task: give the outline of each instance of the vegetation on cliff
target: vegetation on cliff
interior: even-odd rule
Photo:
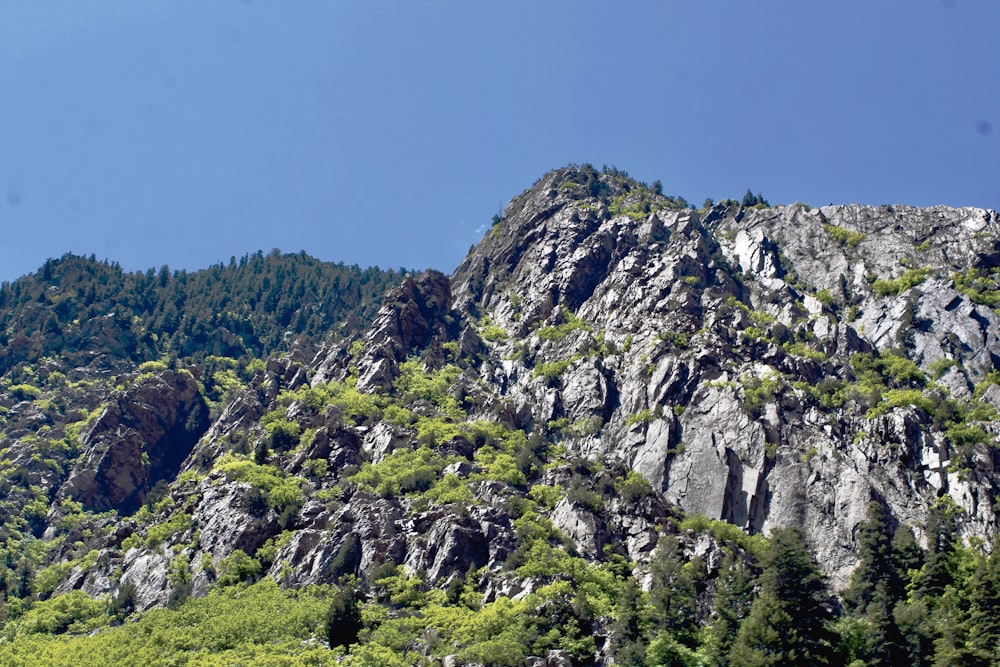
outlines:
[[[458,664],[732,665],[805,664],[991,664],[1000,650],[995,613],[1000,597],[996,548],[999,376],[993,354],[1000,332],[991,267],[1000,261],[997,215],[982,211],[775,207],[753,193],[699,210],[615,169],[582,166],[553,171],[516,199],[450,279],[436,272],[414,275],[324,264],[303,255],[258,254],[199,272],[125,273],[115,266],[69,255],[0,290],[0,580],[3,664],[334,664],[367,665]]]

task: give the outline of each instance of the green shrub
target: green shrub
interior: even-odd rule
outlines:
[[[604,424],[604,420],[599,416],[593,416],[582,418],[574,422],[564,429],[563,433],[568,436],[580,438],[595,435],[600,431]]]
[[[533,485],[529,491],[528,496],[541,507],[550,510],[554,509],[557,503],[561,500],[564,495],[564,491],[560,485],[551,486],[543,485]]]
[[[652,494],[652,488],[648,481],[639,473],[631,469],[625,476],[617,481],[615,486],[618,493],[626,504],[633,504],[639,500]]]
[[[571,365],[571,361],[567,360],[560,360],[552,362],[547,362],[539,364],[533,369],[532,377],[542,377],[551,381],[559,379],[562,375]]]
[[[956,272],[952,277],[953,284],[956,290],[968,296],[973,302],[993,308],[1000,308],[1000,273],[995,269],[990,273],[973,267],[964,271]]]
[[[106,623],[109,605],[107,597],[95,598],[80,590],[75,590],[69,593],[53,597],[47,600],[35,603],[25,614],[4,629],[4,635],[8,641],[34,634],[55,635],[66,633],[85,633]]]
[[[882,375],[898,386],[923,386],[926,382],[926,376],[915,362],[901,355],[888,352],[881,355],[875,363]]]
[[[743,386],[744,408],[749,415],[758,416],[761,408],[775,396],[781,386],[780,380],[773,375],[762,377],[749,377],[745,376],[741,379]]]
[[[520,469],[514,455],[498,452],[491,448],[485,447],[476,452],[476,459],[484,469],[481,477],[489,480],[502,482],[515,487],[524,487],[526,483],[525,475]]]
[[[299,442],[300,428],[296,422],[284,420],[277,420],[269,422],[265,426],[266,438],[266,444],[272,449],[278,452],[286,451],[291,449]]]
[[[849,230],[832,224],[823,224],[824,230],[832,239],[849,248],[853,248],[866,238],[864,233]]]
[[[411,358],[399,365],[400,374],[395,381],[394,385],[404,404],[408,404],[420,399],[432,402],[443,416],[457,421],[465,418],[465,412],[450,391],[457,383],[462,374],[462,369],[457,366],[450,364],[436,370],[425,370],[424,365],[419,360]]]
[[[72,561],[68,561],[48,566],[38,571],[31,585],[33,592],[39,596],[44,596],[52,592],[66,577],[75,565]]]
[[[911,269],[898,278],[886,280],[882,279],[876,280],[873,284],[873,289],[878,296],[883,297],[890,295],[897,295],[925,281],[930,272],[928,266],[923,268]]]
[[[480,336],[485,340],[492,342],[498,342],[506,340],[508,336],[506,331],[501,327],[497,325],[489,325],[487,326],[483,326],[479,331]]]
[[[41,397],[41,390],[34,386],[26,384],[17,384],[10,387],[9,390],[13,397],[17,400],[35,400]]]
[[[422,446],[414,450],[396,450],[377,464],[365,463],[358,472],[349,478],[349,480],[383,497],[393,497],[412,492],[428,490],[440,476],[443,469],[451,461],[429,447]]]
[[[929,364],[928,369],[934,380],[939,379],[951,368],[957,364],[953,359],[943,357],[943,358]]]
[[[157,546],[172,536],[182,534],[187,531],[191,524],[192,516],[191,514],[180,512],[170,517],[166,522],[152,526],[147,531],[145,543],[148,547],[153,548]]]
[[[545,326],[538,329],[537,333],[541,339],[546,340],[555,341],[564,339],[574,331],[581,330],[590,331],[591,327],[581,320],[564,306],[561,306],[561,316],[565,321],[561,324],[553,326]]]
[[[685,334],[681,333],[667,332],[662,332],[657,335],[657,339],[664,341],[676,348],[682,350],[688,349],[690,345],[688,338]]]
[[[557,433],[563,430],[569,426],[569,421],[567,417],[560,417],[560,418],[548,421],[546,426],[552,433]]]
[[[872,419],[896,407],[915,406],[921,408],[928,414],[932,414],[935,406],[932,400],[923,394],[921,390],[907,389],[891,389],[885,393],[879,403],[867,411],[866,418]]]
[[[647,423],[653,419],[653,413],[649,409],[645,409],[637,413],[628,416],[625,423],[628,428],[639,423]]]
[[[217,569],[219,576],[217,583],[221,586],[229,586],[244,582],[255,580],[261,573],[261,563],[256,559],[251,557],[238,548],[219,562]]]
[[[828,307],[832,307],[835,303],[835,299],[832,293],[829,289],[818,290],[814,297],[824,305]]]
[[[681,523],[679,527],[681,531],[693,530],[695,532],[710,532],[719,540],[732,542],[742,549],[758,557],[763,554],[767,546],[767,539],[761,535],[750,535],[737,526],[721,520],[711,519],[702,515],[687,515]]]
[[[473,504],[475,499],[465,480],[454,474],[445,474],[437,479],[423,495],[430,502],[440,505],[454,503],[464,506]]]
[[[794,342],[790,341],[783,344],[782,346],[789,354],[808,359],[818,361],[824,361],[827,357],[823,352],[809,346],[802,342],[796,341]]]
[[[262,465],[238,455],[229,453],[220,458],[214,468],[232,480],[245,482],[264,492],[267,504],[280,513],[293,507],[301,507],[304,501],[300,479],[293,477],[287,477],[284,472],[270,465]]]
[[[169,366],[167,362],[160,360],[153,361],[144,362],[139,366],[138,371],[140,374],[155,373],[165,371],[169,369]]]
[[[454,439],[462,434],[462,428],[457,424],[439,417],[419,416],[416,421],[417,441],[421,446],[434,447]]]

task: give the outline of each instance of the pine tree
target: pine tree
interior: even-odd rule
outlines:
[[[362,626],[361,616],[355,592],[348,588],[341,588],[333,596],[326,616],[326,631],[330,647],[334,648],[338,646],[346,647],[356,642]]]
[[[616,618],[612,628],[612,646],[615,664],[624,667],[643,667],[645,661],[643,607],[642,594],[634,578],[628,577],[623,584],[619,601],[617,607]]]
[[[952,501],[946,497],[937,501],[931,508],[927,522],[928,549],[922,566],[915,573],[909,586],[911,593],[907,600],[898,604],[894,612],[894,618],[902,634],[908,653],[908,662],[916,666],[934,664],[937,649],[949,655],[953,652],[949,644],[954,642],[962,629],[954,625],[954,610],[962,608],[952,599],[945,600],[945,592],[955,584],[955,564],[956,520],[957,509]],[[942,601],[949,603],[942,606]]]
[[[651,563],[652,580],[650,594],[652,624],[657,631],[667,633],[676,640],[689,647],[694,646],[697,629],[696,619],[697,605],[697,596],[692,564],[685,564],[682,560],[683,555],[676,537],[667,536],[661,538]]]
[[[842,595],[848,616],[862,621],[860,635],[859,657],[871,665],[895,665],[905,661],[905,652],[903,639],[893,617],[893,610],[904,594],[903,577],[897,569],[898,560],[894,552],[888,514],[880,503],[869,503],[867,519],[858,526],[857,539],[860,562],[852,574],[850,586]]]
[[[969,652],[967,659],[969,665],[995,665],[1000,663],[1000,542],[995,542],[989,556],[980,560],[974,573],[969,587],[971,592],[970,599],[968,644]]]
[[[726,664],[726,657],[732,648],[741,624],[752,608],[755,579],[753,573],[744,559],[727,554],[720,566],[712,607],[713,620],[705,629],[702,650],[709,665],[721,667]]]
[[[754,602],[749,615],[741,626],[729,658],[730,664],[750,667],[770,665],[828,665],[832,650],[832,634],[827,626],[830,614],[825,604],[826,586],[818,565],[807,549],[802,531],[796,527],[773,530],[763,561],[764,570],[761,576],[761,594]]]
[[[901,579],[895,570],[892,549],[892,538],[887,514],[883,506],[875,501],[868,504],[867,519],[858,526],[856,535],[859,563],[852,574],[849,587],[843,594],[844,604],[848,611],[861,614],[870,602],[876,586],[880,582],[886,582],[887,592],[901,592]]]

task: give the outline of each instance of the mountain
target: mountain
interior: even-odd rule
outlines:
[[[770,205],[759,195],[697,209],[617,170],[582,165],[551,171],[511,202],[452,275],[363,272],[297,255],[261,254],[202,272],[126,274],[113,265],[67,256],[0,290],[3,540],[0,579],[7,600],[4,659],[47,652],[81,665],[126,643],[135,662],[215,652],[237,661],[319,665],[337,655],[348,664],[826,664],[998,660],[1000,632],[989,620],[1000,597],[997,533],[1000,318],[1000,216],[983,209]],[[283,628],[267,618],[270,607],[299,619]],[[372,297],[391,284],[376,312]]]

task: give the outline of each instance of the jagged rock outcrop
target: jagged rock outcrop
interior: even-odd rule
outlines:
[[[704,211],[658,207],[654,194],[604,179],[613,190],[609,199],[589,196],[584,169],[554,171],[508,205],[502,220],[454,273],[453,288],[457,310],[485,316],[509,334],[486,363],[483,377],[502,376],[504,396],[534,406],[535,424],[562,418],[573,424],[600,417],[594,432],[567,441],[582,456],[621,459],[685,510],[729,521],[754,532],[780,525],[803,525],[834,583],[841,586],[854,565],[853,532],[871,498],[886,503],[899,521],[921,527],[930,504],[940,495],[950,495],[966,514],[962,529],[990,541],[996,533],[996,484],[990,477],[997,451],[986,443],[964,453],[971,467],[947,471],[956,450],[922,409],[900,407],[878,418],[864,419],[867,406],[822,407],[805,389],[825,380],[844,389],[854,381],[851,355],[899,352],[931,379],[945,366],[939,382],[953,399],[970,399],[974,385],[997,367],[1000,329],[996,313],[957,288],[953,275],[971,268],[989,272],[998,262],[1000,219],[995,212],[976,209],[841,206],[815,209],[802,205],[754,209],[720,206]],[[638,199],[654,203],[644,213],[627,207]],[[544,382],[538,368],[561,371]]]
[[[427,346],[435,336],[446,336],[450,325],[448,316],[451,308],[451,294],[448,278],[438,271],[428,271],[415,276],[407,276],[399,287],[389,292],[365,339],[361,357],[358,361],[359,373],[358,386],[363,390],[384,390],[389,388],[395,374],[396,364],[404,359],[407,354]]]
[[[198,440],[208,427],[208,408],[193,376],[186,371],[163,371],[139,378],[127,389],[114,396],[80,438],[84,453],[59,492],[59,496],[72,498],[82,503],[85,508],[95,511],[114,509],[123,514],[130,514],[144,502],[145,496],[157,482],[172,480]]]
[[[785,526],[801,526],[835,589],[843,588],[856,564],[856,531],[873,499],[921,535],[930,507],[942,497],[956,505],[960,535],[991,542],[997,534],[1000,319],[989,300],[1000,302],[1000,217],[980,209],[837,206],[742,207],[732,202],[697,211],[625,177],[584,167],[555,170],[509,203],[497,223],[450,277],[435,271],[408,275],[386,297],[369,329],[330,337],[311,359],[303,349],[254,367],[254,377],[221,399],[212,426],[194,378],[182,372],[155,373],[117,394],[80,439],[86,450],[59,493],[95,510],[135,511],[156,481],[184,472],[146,526],[126,519],[95,548],[101,559],[89,576],[77,571],[64,585],[100,594],[134,583],[141,606],[166,603],[186,574],[196,595],[207,591],[222,564],[242,550],[272,577],[290,586],[379,577],[398,565],[435,586],[459,585],[471,572],[485,601],[530,595],[540,584],[525,569],[525,543],[556,545],[589,562],[623,559],[643,582],[660,536],[677,534],[686,559],[701,558],[711,579],[724,557],[719,538],[678,528],[682,511],[728,522],[754,534]],[[15,413],[40,424],[51,417],[22,403]]]

